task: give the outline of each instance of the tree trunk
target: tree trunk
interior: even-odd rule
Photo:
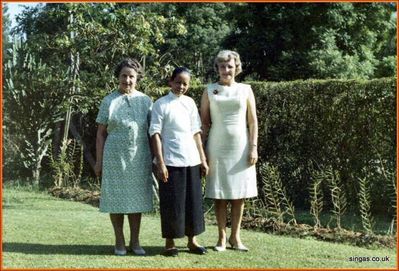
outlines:
[[[40,162],[37,162],[34,169],[32,171],[33,179],[33,183],[35,186],[39,186],[40,184]]]
[[[73,118],[70,124],[70,131],[77,142],[82,145],[85,159],[89,164],[93,170],[94,172],[95,161],[94,157],[92,155],[86,146],[86,145],[82,139],[74,123]]]
[[[60,122],[57,122],[56,127],[54,131],[53,141],[52,146],[52,151],[53,157],[58,157],[58,156],[60,152],[61,145],[62,127],[63,129],[62,121],[58,121]]]

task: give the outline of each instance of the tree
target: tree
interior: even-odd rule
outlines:
[[[3,58],[3,63],[7,62],[8,58],[9,58],[8,49],[11,47],[10,38],[11,22],[8,10],[9,9],[7,4],[3,4],[2,24],[2,42],[3,50],[2,54]]]
[[[187,33],[182,21],[176,18],[168,19],[153,12],[145,12],[139,9],[136,4],[71,4],[46,4],[42,10],[28,9],[19,19],[19,28],[27,33],[27,39],[30,45],[46,63],[66,68],[69,66],[69,52],[74,51],[80,53],[79,80],[78,84],[80,89],[79,102],[75,104],[79,106],[79,110],[86,112],[93,107],[97,107],[98,101],[108,92],[116,87],[112,69],[122,57],[129,56],[138,58],[145,67],[144,84],[140,84],[144,91],[149,90],[156,85],[150,81],[157,82],[161,81],[164,73],[160,60],[162,55],[159,49],[166,42],[164,37],[173,35],[178,36]],[[71,12],[74,16],[74,25],[68,25],[68,17]],[[76,35],[73,41],[70,37],[70,31],[75,31]]]
[[[51,90],[61,89],[65,81],[66,74],[56,68],[48,66],[30,52],[28,46],[20,39],[16,38],[13,42],[12,57],[4,66],[4,73],[5,83],[3,87],[4,132],[5,150],[6,161],[4,165],[5,169],[5,178],[11,178],[16,177],[20,166],[31,171],[31,176],[36,184],[39,184],[40,176],[41,164],[44,157],[51,142],[51,135],[55,122],[60,118],[61,106],[66,96]]]
[[[393,13],[389,22],[390,26],[388,27],[389,31],[388,30],[382,38],[384,41],[378,54],[378,59],[380,59],[375,72],[376,77],[384,77],[393,75],[397,76],[397,68],[396,70],[397,62],[397,55],[396,51],[397,37],[396,31],[397,19],[397,14]]]
[[[138,10],[136,4],[74,4],[49,4],[32,7],[26,7],[24,12],[16,19],[18,24],[14,33],[24,37],[22,48],[13,48],[13,61],[7,65],[7,83],[4,87],[5,99],[5,109],[8,117],[5,125],[14,141],[19,142],[13,146],[24,147],[29,153],[19,152],[25,168],[33,168],[34,178],[38,180],[41,163],[53,136],[61,133],[59,122],[65,120],[66,112],[71,108],[72,117],[77,116],[83,117],[87,113],[97,112],[97,107],[102,98],[117,86],[113,74],[113,66],[126,56],[139,58],[145,67],[141,88],[146,92],[156,91],[155,87],[162,78],[162,67],[159,60],[161,56],[158,48],[165,43],[165,35],[183,35],[186,30],[180,19],[166,20],[163,16]],[[80,135],[85,134],[86,125],[81,125]],[[90,116],[85,118],[92,121],[90,128],[95,124]],[[16,112],[24,112],[15,118]],[[91,143],[93,137],[88,131]],[[52,93],[47,97],[45,93]],[[30,128],[25,129],[23,124]]]
[[[245,65],[243,76],[249,76],[254,79],[264,79],[277,81],[312,78],[373,78],[377,76],[392,76],[392,73],[375,73],[380,62],[393,64],[383,58],[393,56],[392,52],[381,50],[384,46],[396,33],[396,26],[390,20],[396,6],[386,3],[329,3],[307,4],[300,3],[290,4],[265,4],[247,4],[237,5],[228,16],[233,22],[235,31],[223,42],[226,47],[235,48],[242,54]]]
[[[187,66],[200,80],[207,81],[216,76],[213,67],[213,60],[219,50],[223,49],[221,43],[230,32],[230,23],[226,19],[226,15],[233,5],[221,3],[174,3],[172,4],[158,3],[156,4],[148,4],[138,6],[144,11],[154,12],[163,16],[168,20],[175,18],[182,20],[187,30],[185,34],[179,36],[172,33],[165,38],[166,42],[160,48],[161,54],[165,55],[165,64],[176,66]]]

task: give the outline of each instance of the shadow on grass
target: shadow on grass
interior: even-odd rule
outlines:
[[[11,204],[3,203],[3,209],[23,209],[32,210],[32,208],[33,204],[28,205],[21,203],[15,203]],[[27,207],[25,208],[21,208],[21,206]],[[36,207],[35,210],[37,210]]]
[[[4,242],[3,245],[3,252],[33,254],[51,255],[54,254],[77,255],[113,255],[113,247],[108,245],[81,245],[77,244],[73,245],[66,245],[38,244],[22,243],[8,242]],[[158,255],[165,249],[161,246],[142,246],[146,252],[146,256],[153,256]],[[134,256],[133,252],[128,252],[128,255]]]

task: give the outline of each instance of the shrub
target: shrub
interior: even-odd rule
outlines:
[[[373,205],[374,209],[385,210],[390,205],[387,196],[387,186],[381,171],[381,161],[390,172],[395,172],[395,130],[396,78],[384,78],[370,81],[346,80],[311,80],[276,83],[268,82],[251,82],[257,101],[257,108],[259,123],[259,152],[261,161],[267,161],[278,167],[285,187],[290,188],[289,194],[298,206],[303,205],[303,199],[309,199],[309,170],[312,161],[316,161],[320,168],[332,167],[337,170],[343,185],[351,208],[357,205],[356,199],[358,189],[357,176],[361,176],[362,169],[367,168],[370,178],[370,187],[373,197],[372,202],[381,204]]]
[[[353,80],[311,80],[274,83],[276,82],[250,82],[256,98],[259,127],[259,154],[261,163],[267,162],[278,168],[283,186],[287,188],[287,194],[294,202],[294,206],[309,209],[311,203],[309,192],[312,165],[314,160],[320,168],[332,168],[337,171],[345,194],[348,200],[348,208],[358,208],[358,176],[362,176],[362,169],[365,168],[368,172],[367,176],[371,193],[372,211],[388,209],[392,214],[394,210],[387,194],[392,192],[391,184],[387,185],[387,179],[382,172],[390,172],[395,174],[396,139],[396,78],[384,78],[367,81]],[[86,145],[90,146],[92,154],[95,154],[95,119],[97,112],[89,112],[82,117],[84,125],[80,126]],[[188,94],[199,105],[204,86],[191,87]],[[160,88],[148,94],[155,99],[168,92],[168,88]],[[323,209],[333,208],[330,200],[326,199]],[[263,183],[258,181],[259,186]]]

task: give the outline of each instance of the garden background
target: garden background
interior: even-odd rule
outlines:
[[[175,66],[188,66],[193,72],[192,84],[189,94],[198,104],[205,84],[217,80],[212,58],[222,49],[233,49],[241,54],[244,69],[238,80],[251,84],[256,97],[259,126],[258,198],[247,200],[243,227],[270,233],[309,237],[361,246],[394,248],[396,244],[396,201],[397,197],[396,174],[396,30],[397,26],[396,3],[178,3],[58,4],[52,3],[28,7],[17,18],[16,26],[11,28],[7,4],[3,6],[3,185],[36,187],[58,196],[98,204],[100,181],[94,177],[96,116],[101,98],[116,88],[117,83],[113,76],[113,68],[122,57],[129,56],[139,59],[144,68],[143,78],[139,81],[139,89],[155,100],[167,92],[167,78]],[[214,223],[212,202],[204,199],[208,224]]]

